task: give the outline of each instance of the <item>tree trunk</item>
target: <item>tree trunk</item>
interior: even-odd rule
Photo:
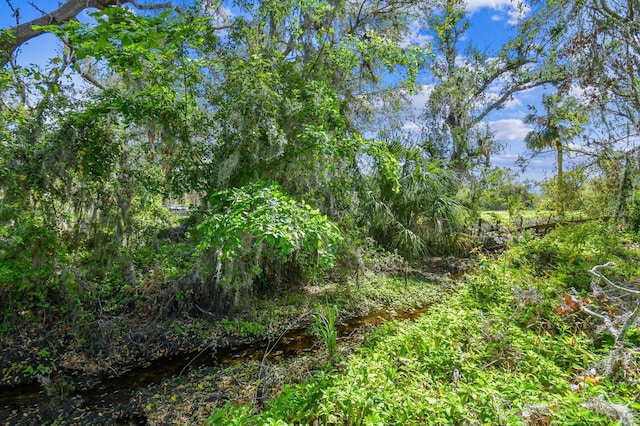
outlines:
[[[561,217],[564,214],[565,206],[564,181],[563,183],[563,148],[562,143],[559,139],[557,142],[556,140],[557,164],[557,178],[556,197],[558,213]]]
[[[633,185],[632,174],[634,165],[630,153],[625,156],[625,167],[623,177],[620,186],[618,201],[615,214],[616,220],[626,224],[629,220],[629,209],[628,204],[633,192]]]

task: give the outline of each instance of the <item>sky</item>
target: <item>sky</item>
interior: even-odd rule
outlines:
[[[514,25],[530,11],[525,0],[467,0],[467,11],[471,26],[467,34],[468,39],[478,48],[497,49],[514,33]],[[539,104],[544,88],[539,88],[515,94],[513,100],[507,103],[504,108],[491,113],[485,121],[493,131],[495,139],[504,147],[503,151],[491,157],[493,166],[507,167],[519,173],[516,161],[519,156],[526,153],[524,138],[532,128],[523,123],[523,119],[529,112],[526,106]],[[32,40],[21,48],[18,58],[23,63],[33,63],[45,65],[48,59],[54,56],[60,47],[54,36],[44,35]],[[554,154],[550,153],[537,157],[531,161],[521,179],[541,180],[552,177],[555,172]],[[58,5],[58,1],[50,0],[10,0],[14,8],[19,10],[21,23],[42,15],[30,2],[46,12],[52,10]],[[412,105],[418,111],[424,107],[429,91],[428,76],[421,76],[423,86],[412,99]],[[13,14],[6,0],[0,3],[0,29],[15,25]],[[430,37],[417,27],[413,27],[412,42],[428,42]],[[84,11],[79,20],[88,17]],[[180,1],[173,3],[184,3]]]

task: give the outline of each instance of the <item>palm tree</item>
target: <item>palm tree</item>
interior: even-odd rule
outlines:
[[[534,156],[543,152],[550,148],[556,151],[557,172],[556,183],[556,204],[559,216],[564,213],[564,192],[563,167],[564,143],[582,131],[582,125],[587,122],[588,116],[576,98],[568,96],[563,98],[561,94],[543,95],[542,103],[544,110],[544,115],[537,115],[535,107],[531,107],[534,113],[527,115],[523,121],[527,124],[533,124],[535,127],[533,131],[529,132],[525,138],[526,147],[532,151]]]
[[[452,172],[443,168],[439,162],[428,160],[418,148],[405,146],[398,142],[390,143],[390,150],[400,162],[399,177],[401,185],[399,192],[386,182],[384,176],[376,171],[368,179],[368,189],[364,195],[363,206],[366,221],[372,237],[388,249],[396,250],[405,260],[405,283],[407,278],[408,262],[430,252],[441,250],[445,244],[451,243],[451,236],[465,227],[467,211],[452,195],[456,193],[457,186]]]

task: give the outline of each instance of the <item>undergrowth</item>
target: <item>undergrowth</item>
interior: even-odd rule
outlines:
[[[598,325],[584,313],[559,309],[569,290],[580,297],[588,297],[589,281],[587,271],[597,264],[612,260],[617,266],[615,280],[630,280],[640,274],[636,260],[639,253],[632,238],[605,224],[588,224],[561,228],[540,239],[528,238],[496,259],[484,259],[466,286],[414,322],[390,322],[375,331],[357,353],[345,363],[304,383],[285,387],[279,397],[266,402],[264,407],[228,404],[210,417],[209,424],[300,424],[383,425],[466,424],[589,425],[632,424],[634,413],[640,411],[640,361],[637,340],[630,340],[624,380],[612,382],[603,377],[599,364],[607,355],[610,344],[599,332]],[[630,335],[638,336],[637,326]]]

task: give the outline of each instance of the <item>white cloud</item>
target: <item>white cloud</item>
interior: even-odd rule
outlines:
[[[507,22],[512,25],[519,23],[530,11],[531,9],[524,0],[466,0],[466,8],[469,13],[473,13],[483,8],[487,8],[502,11],[506,10],[508,18]],[[493,15],[491,18],[492,21],[499,21],[503,19],[500,15]]]
[[[412,133],[419,133],[423,130],[422,129],[420,125],[412,121],[408,121],[403,124],[402,129],[408,131]]]
[[[531,159],[527,163],[526,169],[523,173],[518,163],[519,155],[510,153],[506,154],[493,155],[491,158],[492,165],[509,169],[520,175],[519,179],[528,179],[539,182],[547,179],[555,175],[555,156],[551,153],[543,154]]]
[[[521,106],[522,108],[522,103],[518,97],[514,95],[511,98],[507,99],[503,105],[503,110],[520,109]]]
[[[516,109],[520,110],[523,104],[519,98],[514,94],[501,104],[501,111],[517,110]],[[495,102],[500,98],[501,94],[499,91],[500,87],[496,87],[491,91],[486,94],[486,100],[483,104],[487,104],[490,102]]]
[[[501,9],[511,6],[513,2],[512,0],[466,0],[467,10],[470,12],[474,12],[482,8]]]
[[[595,87],[591,86],[587,87],[583,87],[574,85],[569,89],[568,95],[575,98],[580,102],[586,103],[591,102],[591,100],[598,96],[600,90]]]
[[[424,108],[427,103],[430,96],[434,89],[435,85],[420,85],[416,90],[414,94],[410,96],[411,102],[411,110],[420,113]]]
[[[526,136],[532,129],[526,125],[521,119],[502,119],[500,120],[491,121],[487,123],[495,134],[495,139],[499,141],[505,141],[510,142],[519,141],[523,141]]]
[[[412,44],[420,46],[424,46],[428,44],[433,40],[433,35],[425,34],[421,25],[419,22],[416,21],[411,23],[409,29],[409,33],[405,39],[400,43],[401,47],[405,48]]]
[[[204,2],[202,6],[205,13],[210,15],[214,24],[222,26],[230,25],[235,17],[235,15],[231,9],[225,6],[221,5],[213,6],[212,2]]]
[[[519,4],[513,6],[509,9],[507,13],[509,17],[508,24],[515,25],[519,23],[527,16],[531,9],[528,5],[520,1]]]
[[[516,165],[518,160],[519,156],[516,154],[507,153],[507,154],[492,155],[491,160],[492,164],[496,166],[503,167],[512,167]]]

